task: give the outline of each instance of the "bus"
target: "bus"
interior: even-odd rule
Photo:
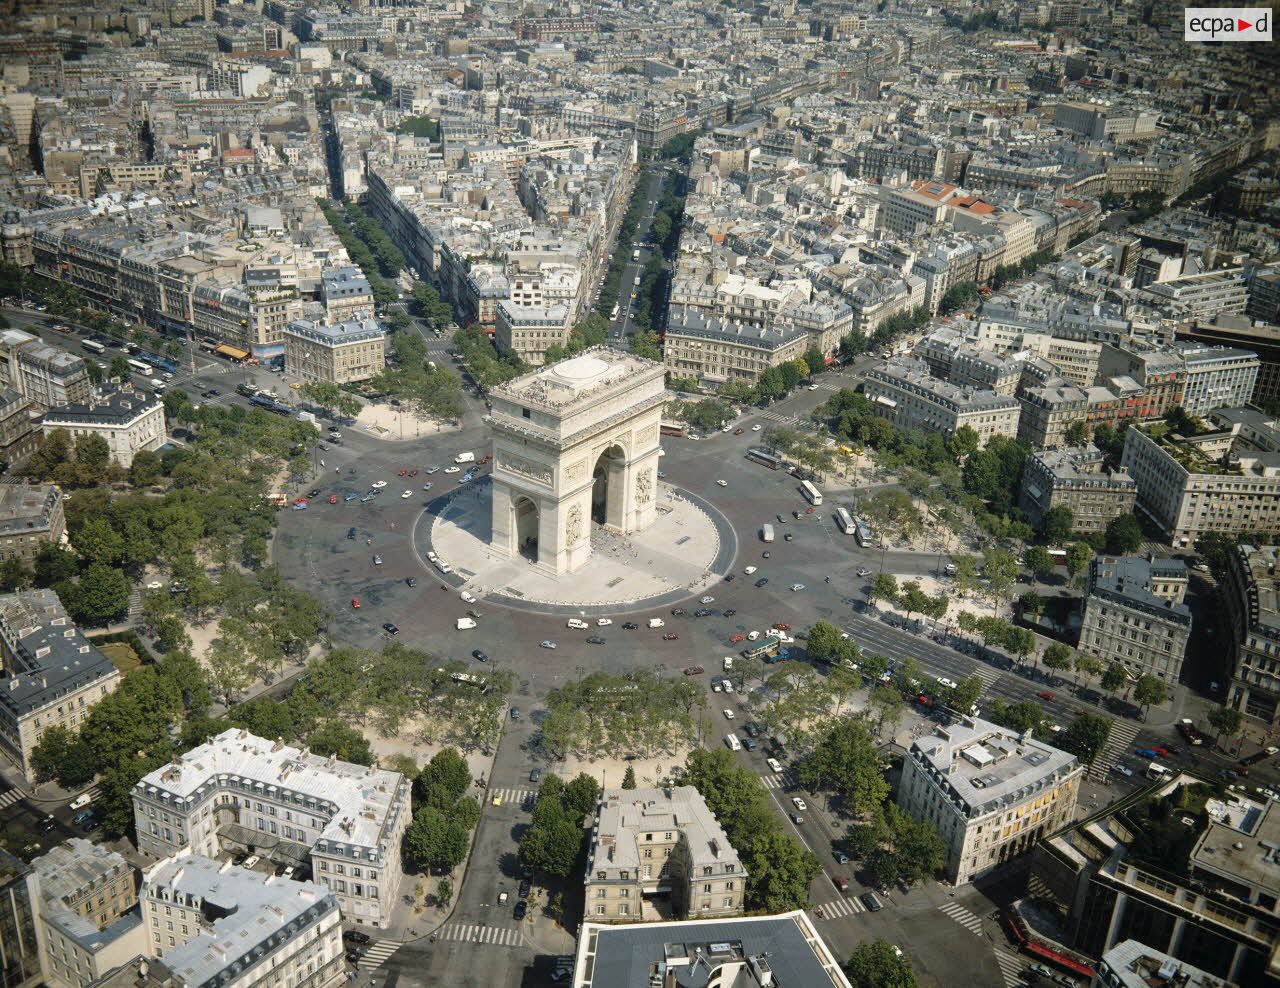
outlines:
[[[455,672],[450,674],[450,679],[457,684],[475,687],[483,693],[487,691],[487,679],[484,677],[463,672]]]
[[[811,482],[807,480],[801,482],[801,488],[802,492],[806,498],[812,505],[817,506],[822,505],[823,499],[821,492]]]
[[[1168,768],[1152,760],[1148,766],[1145,773],[1147,778],[1158,781],[1169,778],[1172,774]]]
[[[854,520],[855,528],[855,536],[860,547],[873,547],[875,539],[873,529],[863,518],[859,517]]]
[[[855,534],[856,528],[853,518],[850,514],[847,509],[842,506],[838,506],[835,512],[838,524],[842,532],[847,535],[851,535]]]
[[[82,343],[82,347],[89,352],[96,354],[101,354],[105,352],[105,346],[102,344],[94,340],[84,340]]]
[[[779,469],[782,465],[782,459],[766,450],[761,448],[750,448],[745,455],[747,459],[765,466],[773,470]]]
[[[613,321],[617,319],[619,312],[619,306],[616,302],[614,306],[613,306],[609,316],[609,320]]]
[[[782,643],[780,637],[775,634],[768,634],[757,641],[749,644],[739,653],[745,658],[756,658],[767,659],[776,655]]]
[[[151,365],[139,360],[131,358],[126,361],[130,367],[137,372],[149,377],[152,371]]]
[[[687,426],[683,423],[667,420],[660,421],[660,434],[666,436],[684,437],[687,433]]]

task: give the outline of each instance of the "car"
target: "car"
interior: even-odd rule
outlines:
[[[461,484],[469,483],[473,478],[473,474],[470,472],[468,472],[458,479],[458,483]]]
[[[520,920],[524,919],[527,913],[528,903],[522,900],[518,901],[513,911],[513,919]]]
[[[1153,751],[1155,757],[1168,757],[1170,753],[1169,749],[1159,746],[1153,746],[1151,750]]]
[[[480,662],[488,662],[489,656],[485,652],[479,649],[475,649],[471,654],[473,658]]]
[[[443,472],[446,474],[456,474],[461,472],[461,468],[456,466],[451,466],[445,468]]]
[[[378,480],[370,484],[371,489],[380,490],[387,486],[387,482],[382,480]]]
[[[757,571],[757,567],[753,565],[749,565],[743,569],[744,575],[752,575]]]
[[[540,642],[539,647],[546,649],[557,649],[557,642],[550,640],[544,640]]]
[[[413,496],[413,491],[407,489],[402,492],[401,497],[403,499],[407,499]]]
[[[723,689],[721,681],[717,680],[712,682],[712,689],[714,693],[721,693]]]
[[[859,578],[864,578],[870,575],[871,571],[864,567],[859,567],[856,572]]]
[[[794,806],[795,805],[797,809],[803,811],[807,810],[807,804],[801,797],[797,796],[791,798]]]
[[[521,709],[517,707],[512,707],[510,711],[510,716],[512,720],[517,721],[521,719],[522,713]]]
[[[832,880],[833,884],[841,894],[845,893],[848,887],[848,880],[841,876],[833,876]]]
[[[744,429],[742,427],[734,428],[733,435],[741,435],[744,433]]]
[[[81,825],[93,817],[95,812],[91,809],[87,809],[82,811],[75,816],[73,821],[75,825]]]
[[[716,484],[721,487],[727,487],[727,482],[722,479],[717,479]]]
[[[1117,763],[1112,766],[1112,770],[1131,778],[1134,775],[1133,770],[1126,765],[1119,763]]]
[[[378,566],[382,565],[382,557],[378,554],[373,554],[372,561],[373,565]]]
[[[747,640],[752,641],[756,641],[760,636],[760,632],[756,630],[752,630],[747,633]]]
[[[597,635],[593,635],[586,638],[585,641],[589,644],[598,645],[602,645],[606,644],[606,640],[604,637]]]
[[[349,930],[343,932],[342,937],[344,941],[361,945],[368,945],[372,943],[372,939],[369,935],[359,931],[353,930]]]
[[[838,864],[843,865],[847,864],[850,859],[843,851],[834,851],[833,855]]]
[[[428,482],[423,485],[422,490],[423,492],[427,492],[431,490],[433,486],[432,482]]]
[[[744,730],[747,735],[752,738],[755,738],[759,736],[761,732],[761,728],[755,723],[750,722],[744,725]]]
[[[361,605],[360,599],[356,596],[351,597],[351,607],[354,609],[360,609]]]
[[[40,830],[47,833],[53,830],[57,827],[57,822],[55,817],[51,814],[46,816],[40,825]]]
[[[761,431],[762,427],[761,423],[757,423],[752,426],[752,432],[757,432]]]
[[[338,502],[338,496],[335,494],[331,494],[328,499],[328,503],[335,506]]]
[[[529,780],[532,783],[536,783],[540,782],[541,776],[541,769],[536,767],[530,771]],[[522,885],[522,889],[527,889],[529,883],[525,882]],[[527,891],[521,893],[522,898],[527,896]]]
[[[785,632],[790,632],[792,628],[791,624],[784,622],[776,622],[771,626],[773,631],[774,630]]]
[[[1050,691],[1037,691],[1035,695],[1039,698],[1046,701],[1054,701],[1054,694]]]
[[[675,633],[667,633],[662,636],[662,640],[667,641],[673,641],[678,640],[679,636]]]
[[[705,604],[709,604],[715,602],[715,597],[710,595],[705,595],[700,598],[700,603]]]
[[[761,588],[768,584],[769,581],[767,577],[763,577],[756,580],[754,584],[755,588]]]
[[[687,667],[683,670],[683,674],[687,676],[702,675],[705,671],[705,667],[698,665]]]
[[[373,491],[359,498],[362,503],[367,503],[372,501],[376,499],[377,492]]]
[[[938,684],[949,689],[956,689],[957,685],[956,682],[946,677],[937,677]]]
[[[872,912],[879,911],[883,908],[882,904],[873,892],[867,892],[858,897],[867,910]]]
[[[146,584],[146,589],[151,590],[157,590],[163,588],[163,583],[159,581],[151,581]]]
[[[606,627],[611,626],[613,622],[610,618],[605,617],[601,617],[596,620],[596,627]]]
[[[802,591],[805,589],[805,585],[800,583],[795,583],[790,586],[791,591],[796,592]]]
[[[638,630],[639,626],[636,622],[632,622],[628,621],[621,626],[623,630],[633,631],[634,630]]]
[[[527,900],[531,892],[531,882],[528,880],[522,880],[518,889],[518,898]],[[539,769],[534,769],[530,775],[530,782],[538,782],[541,774]]]
[[[418,586],[418,581],[416,577],[407,577],[406,580],[406,585],[412,588]]]
[[[735,633],[729,637],[729,642],[733,644],[739,643],[746,640],[746,636],[741,633]]]
[[[566,627],[576,630],[586,630],[589,626],[586,621],[576,618],[567,619]]]
[[[731,617],[736,615],[737,611],[733,608],[728,608],[723,611],[723,616],[727,617]]]
[[[1135,754],[1140,757],[1153,760],[1158,757],[1156,749],[1146,748],[1135,748]]]
[[[393,622],[384,622],[382,626],[384,630],[391,636],[395,636],[399,634],[399,629]]]
[[[726,719],[731,721],[736,719],[736,714],[732,709],[728,708],[723,708],[723,714]]]
[[[1046,966],[1039,963],[1031,963],[1024,973],[1039,977],[1043,977],[1052,980],[1056,978],[1055,972]]]
[[[771,559],[771,551],[767,550],[762,551],[762,559]]]
[[[748,751],[754,751],[757,747],[757,742],[751,738],[747,738],[741,742],[744,748]]]
[[[476,598],[469,592],[464,590],[459,595],[461,600],[466,603],[471,604],[476,603]]]
[[[779,760],[773,757],[769,757],[765,761],[772,772],[779,773],[783,771],[783,767]]]
[[[671,615],[675,617],[682,617],[687,616],[687,610],[683,608],[675,608],[671,610]]]
[[[433,465],[432,466],[426,467],[423,472],[427,475],[432,475],[440,470],[439,466]]]
[[[723,686],[724,692],[732,694],[735,690],[731,680],[726,677],[723,681]]]
[[[357,531],[355,527],[350,527],[347,532],[347,536],[346,536],[348,540],[354,540],[356,537],[356,533]]]
[[[693,617],[700,618],[710,616],[716,613],[712,608],[699,608],[693,612]]]
[[[794,541],[794,535],[790,532],[784,533],[784,541],[789,542]]]
[[[804,823],[804,819],[802,815],[798,813],[791,813],[790,816],[793,822],[798,826],[803,825]]]

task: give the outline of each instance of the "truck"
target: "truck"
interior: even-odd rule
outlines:
[[[1195,728],[1193,720],[1187,718],[1183,718],[1176,727],[1187,742],[1193,745],[1202,745],[1204,741],[1204,737],[1199,730]]]
[[[149,383],[155,392],[160,393],[166,389],[167,385],[161,378],[152,378]]]
[[[466,451],[468,452],[463,452],[454,457],[454,464],[474,463],[476,458],[474,452]]]
[[[476,621],[472,618],[468,617],[464,617],[456,619],[456,630],[467,630],[474,629],[477,625]]]
[[[665,626],[664,620],[660,618],[650,618],[648,621],[648,628],[653,629],[658,629]]]
[[[773,543],[775,538],[774,533],[774,529],[772,524],[766,523],[761,527],[761,538],[764,543]]]

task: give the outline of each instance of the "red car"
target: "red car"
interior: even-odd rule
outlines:
[[[398,473],[398,476],[402,477],[406,476],[408,472],[406,468],[401,468]]]
[[[420,472],[418,468],[414,468],[409,471],[408,476],[412,477],[416,477]]]
[[[1035,696],[1047,701],[1054,701],[1054,694],[1049,691],[1038,691]]]
[[[784,622],[777,622],[772,625],[772,629],[790,633],[793,627],[789,624]]]
[[[358,609],[362,606],[358,597],[351,597],[351,607],[354,609]]]
[[[832,880],[834,885],[842,894],[846,892],[848,885],[847,879],[841,876],[833,876]]]
[[[336,494],[329,496],[328,503],[335,506],[338,502],[338,498]]]
[[[492,453],[487,453],[479,460],[480,464],[485,464],[489,463],[492,459]]]
[[[739,643],[745,640],[745,635],[739,633],[731,636],[729,640],[730,643]]]
[[[662,636],[663,641],[673,641],[678,639],[678,634],[672,633],[667,633]]]
[[[1153,746],[1151,749],[1157,757],[1168,757],[1170,753],[1169,749],[1157,746]]]
[[[683,669],[683,674],[687,676],[691,676],[703,674],[705,671],[704,667],[700,666],[691,666]]]
[[[741,435],[744,433],[744,429],[741,427],[739,427],[734,430],[734,435]]]

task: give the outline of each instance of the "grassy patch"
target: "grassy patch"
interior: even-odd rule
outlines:
[[[141,660],[133,648],[128,644],[118,642],[99,645],[100,651],[113,663],[124,677],[142,665]]]

